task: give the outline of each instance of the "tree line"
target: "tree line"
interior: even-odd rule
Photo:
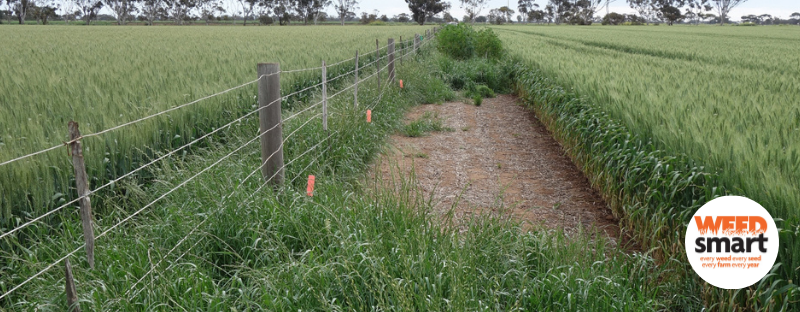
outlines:
[[[327,9],[333,7],[341,24],[357,18],[358,0],[0,0],[0,4],[7,4],[8,10],[0,10],[0,20],[11,20],[12,14],[21,25],[31,17],[41,24],[47,24],[52,18],[62,18],[66,23],[81,20],[87,25],[98,18],[101,10],[106,7],[118,25],[123,25],[134,20],[142,21],[151,26],[157,21],[171,20],[180,25],[190,21],[200,20],[208,24],[214,21],[236,19],[227,14],[226,8],[236,8],[244,26],[248,23],[271,24],[277,21],[282,26],[296,20],[306,24],[328,20]],[[488,10],[488,15],[481,15],[490,0],[459,0],[460,5],[466,12],[462,22],[500,24],[513,22],[516,13],[516,22],[546,23],[584,25],[601,22],[605,25],[664,23],[671,25],[678,22],[686,22],[698,24],[703,21],[723,24],[730,21],[728,15],[731,10],[748,0],[623,0],[639,14],[620,14],[608,11],[610,4],[620,0],[547,0],[542,6],[533,0],[517,0],[517,12],[508,6]],[[459,22],[448,12],[452,4],[443,0],[405,0],[412,14],[403,13],[390,18],[385,15],[379,16],[377,9],[373,14],[362,12],[359,21],[366,24],[378,21],[415,22],[421,25],[427,22]],[[767,14],[741,16],[742,21],[754,24],[800,24],[800,13],[794,13],[788,21]],[[606,13],[603,19],[596,15],[605,7]]]
[[[8,9],[0,11],[0,24],[4,19],[10,21],[13,15],[20,25],[32,17],[40,24],[47,24],[50,19],[61,18],[67,23],[80,20],[87,25],[99,18],[101,10],[105,8],[110,11],[117,24],[123,25],[135,20],[143,21],[148,25],[153,25],[157,21],[171,20],[180,25],[189,21],[204,20],[206,24],[219,19],[231,20],[230,16],[226,14],[226,8],[235,8],[242,18],[242,25],[249,23],[271,24],[276,21],[283,26],[291,21],[300,21],[305,24],[314,23],[328,19],[326,9],[333,7],[342,26],[347,21],[356,19],[356,12],[359,8],[357,0],[0,0],[0,5],[5,4]],[[450,3],[440,0],[405,0],[412,14],[400,14],[391,19],[401,23],[413,21],[421,25],[431,21],[441,22],[445,20],[435,17],[450,8]],[[386,22],[390,20],[386,15],[378,17],[377,10],[375,14],[362,13],[361,22],[367,23],[379,20]]]
[[[516,13],[512,8],[506,6],[489,10],[487,16],[480,15],[485,8],[489,0],[459,0],[467,14],[463,17],[463,21],[470,22],[501,24],[514,22],[512,18],[517,12],[516,22],[551,23],[560,24],[589,25],[595,22],[601,22],[606,25],[658,23],[662,22],[671,25],[680,22],[685,22],[698,24],[702,21],[723,24],[730,21],[729,14],[731,10],[749,0],[623,0],[639,14],[621,14],[609,12],[610,4],[619,0],[546,0],[545,4],[541,5],[532,0],[518,0]],[[767,14],[742,16],[742,21],[758,24],[800,24],[800,13],[793,13],[790,19],[781,19]],[[606,11],[605,17],[601,18],[597,15],[604,7]]]

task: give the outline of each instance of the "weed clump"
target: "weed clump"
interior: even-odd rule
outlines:
[[[438,48],[440,52],[454,59],[461,60],[466,60],[475,57],[484,57],[488,59],[498,59],[503,55],[504,51],[502,42],[496,34],[490,29],[484,29],[480,31],[475,31],[470,25],[463,24],[445,26],[437,36]]]

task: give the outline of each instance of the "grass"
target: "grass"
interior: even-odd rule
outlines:
[[[795,105],[800,99],[798,78],[800,58],[793,48],[800,40],[800,31],[787,27],[734,28],[728,27],[688,27],[589,27],[582,31],[561,27],[501,27],[497,29],[509,48],[551,77],[559,84],[587,97],[636,133],[652,138],[659,148],[687,155],[710,168],[723,177],[723,181],[735,193],[753,198],[790,225],[800,224],[800,193],[796,192],[800,187],[800,128],[800,109]]]
[[[140,216],[98,241],[97,269],[90,271],[81,256],[71,258],[83,310],[141,311],[145,309],[168,310],[350,310],[437,311],[442,310],[633,311],[663,309],[671,290],[657,281],[664,274],[646,254],[621,252],[602,236],[590,233],[522,232],[515,222],[478,216],[468,221],[468,231],[445,226],[431,214],[432,202],[414,187],[414,175],[366,178],[363,173],[389,134],[401,129],[403,112],[419,99],[443,97],[447,92],[429,87],[438,78],[427,71],[434,64],[423,60],[421,64],[408,63],[397,72],[411,82],[404,91],[391,87],[374,110],[373,123],[365,124],[361,110],[352,110],[350,99],[340,97],[330,104],[335,117],[328,120],[333,134],[330,148],[305,155],[287,169],[287,178],[301,177],[278,192],[268,189],[254,194],[259,182],[240,182],[261,162],[257,145],[248,147],[160,202]],[[119,205],[96,222],[101,230],[129,214],[129,209],[153,199],[226,154],[256,133],[257,123],[251,119],[228,131],[225,141],[212,140],[206,148],[177,161],[164,163],[154,174],[157,184],[141,184],[129,180],[141,190],[111,201]],[[27,243],[38,247],[12,255],[4,247],[3,256],[10,261],[0,271],[0,290],[5,290],[80,243],[80,229],[76,212],[64,216],[63,236],[33,236]],[[0,303],[0,310],[65,310],[62,270],[55,268]],[[285,147],[288,161],[326,137],[318,121],[300,129]],[[314,197],[304,196],[304,176],[316,174],[317,186]],[[284,133],[292,132],[317,111],[312,111],[286,124]],[[374,84],[362,87],[364,104],[378,99]],[[136,284],[152,267],[155,271]]]
[[[444,126],[442,120],[438,116],[438,114],[430,112],[425,112],[420,118],[404,126],[402,130],[402,134],[408,137],[421,137],[430,132],[440,132],[445,131],[452,132],[453,129]]]
[[[389,37],[409,39],[427,28],[414,26],[377,28],[295,27],[173,27],[168,30],[158,27],[3,26],[0,41],[12,43],[0,47],[3,57],[0,62],[0,152],[1,162],[67,141],[67,121],[78,121],[82,133],[88,134],[143,117],[254,80],[256,64],[260,62],[280,62],[283,70],[320,67],[323,59],[330,64],[354,57],[357,49],[361,51],[361,62],[363,66],[375,59],[374,38],[384,42]],[[254,84],[166,115],[95,138],[83,140],[91,187],[96,187],[137,167],[160,152],[178,147],[255,108],[256,85]],[[71,163],[65,151],[59,150],[0,167],[0,231],[14,227],[25,220],[39,215],[74,197]],[[320,70],[282,74],[282,90],[284,94],[311,86],[321,81]],[[328,69],[329,79],[353,70],[354,62],[350,61]],[[306,100],[316,89],[312,89],[281,103],[287,109]],[[103,214],[104,204],[98,200],[96,210]],[[330,83],[342,84],[349,76]],[[367,67],[361,76],[375,70]]]
[[[573,159],[601,192],[622,223],[646,249],[652,248],[665,267],[673,266],[675,283],[685,283],[684,290],[676,293],[675,309],[698,304],[692,294],[700,294],[706,307],[721,310],[798,310],[800,290],[795,284],[799,279],[800,249],[797,202],[797,178],[793,155],[800,144],[791,133],[796,128],[794,94],[780,91],[795,84],[797,69],[777,69],[776,64],[791,64],[798,57],[787,50],[799,39],[797,31],[780,29],[745,30],[725,28],[599,28],[537,27],[500,27],[498,31],[513,53],[529,63],[514,74],[517,91],[566,148]],[[781,228],[779,258],[771,274],[755,285],[739,291],[722,290],[701,283],[686,265],[682,236],[689,219],[700,206],[715,197],[728,194],[747,196],[759,202],[769,210]],[[770,58],[758,53],[762,48],[771,50]]]

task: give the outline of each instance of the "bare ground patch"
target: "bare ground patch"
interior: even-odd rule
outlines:
[[[406,117],[406,124],[417,120],[429,112],[437,116],[452,131],[432,132],[422,137],[407,137],[400,134],[392,135],[389,147],[378,164],[384,179],[391,177],[391,172],[397,168],[408,173],[415,171],[416,182],[426,197],[433,196],[436,214],[444,216],[452,211],[456,225],[476,215],[487,214],[521,220],[524,228],[562,228],[571,233],[581,227],[598,229],[617,239],[620,233],[617,224],[602,198],[592,189],[587,179],[565,154],[559,143],[555,141],[533,114],[517,104],[514,96],[502,95],[492,99],[485,99],[481,107],[459,102],[453,102],[440,105],[424,105],[416,107]]]

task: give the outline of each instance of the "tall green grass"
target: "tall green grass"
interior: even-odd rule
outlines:
[[[691,34],[679,34],[689,28],[666,31],[631,33],[619,38],[598,34],[615,31],[590,29],[583,33],[567,28],[543,29],[527,28],[504,28],[500,33],[508,41],[524,42],[535,49],[517,47],[516,53],[531,64],[516,74],[517,90],[567,148],[573,158],[602,192],[617,216],[621,217],[623,223],[646,248],[654,248],[665,265],[674,265],[679,274],[673,277],[686,279],[688,289],[702,294],[705,306],[717,310],[799,310],[800,289],[796,285],[800,261],[795,194],[774,193],[774,189],[791,188],[797,172],[774,164],[769,161],[793,161],[782,152],[799,146],[789,139],[783,147],[765,141],[761,150],[746,148],[756,137],[771,133],[778,136],[794,123],[779,113],[793,109],[784,95],[760,89],[762,83],[779,88],[771,79],[748,86],[749,78],[768,76],[765,72],[747,71],[736,77],[719,77],[714,74],[748,64],[724,64],[724,55],[715,65],[691,63],[702,59],[703,53],[677,60],[664,56],[676,51],[673,47],[657,53],[656,43],[628,49],[613,49],[608,46],[622,42],[657,42],[651,37],[657,34],[669,42],[681,35],[686,42],[696,38]],[[754,286],[738,291],[725,291],[706,285],[701,289],[690,284],[700,282],[685,262],[683,238],[689,219],[698,208],[715,197],[728,194],[745,195],[761,202],[773,215],[782,229],[778,262],[769,275]],[[753,107],[744,102],[753,97],[780,99]],[[714,87],[727,84],[743,89],[730,94],[716,91]],[[721,42],[756,40],[740,34],[729,34]],[[604,48],[570,39],[576,37],[607,42]],[[718,147],[724,142],[726,149],[701,151],[691,146]],[[683,101],[704,94],[709,97],[701,102],[687,103]],[[738,119],[719,118],[709,110],[728,116],[737,115]],[[697,52],[686,45],[681,52],[688,55]],[[796,75],[794,71],[784,71],[775,76]],[[693,35],[707,37],[702,28]],[[771,44],[776,38],[767,37],[764,44]],[[756,123],[768,118],[776,123]]]
[[[796,105],[800,99],[800,57],[794,47],[800,43],[800,30],[787,28],[653,27],[616,28],[612,27],[569,28],[559,27],[501,27],[496,29],[507,45],[521,57],[530,61],[561,85],[589,98],[636,133],[651,137],[660,148],[688,155],[723,177],[723,181],[734,193],[752,198],[792,226],[800,224],[800,174],[800,108]]]
[[[98,242],[97,270],[89,270],[81,256],[72,258],[83,310],[205,310],[246,311],[251,310],[410,311],[487,311],[635,311],[664,309],[672,289],[657,282],[663,274],[646,254],[620,252],[604,236],[581,233],[570,237],[560,232],[523,233],[516,223],[482,216],[468,221],[469,229],[462,233],[458,229],[440,225],[442,221],[430,214],[431,200],[415,187],[413,175],[372,176],[363,174],[389,134],[401,130],[404,110],[422,100],[442,100],[451,91],[429,69],[437,64],[426,60],[399,67],[398,78],[405,79],[405,90],[390,86],[373,112],[373,123],[365,123],[363,109],[353,111],[351,99],[345,97],[332,100],[331,148],[309,154],[287,169],[287,178],[301,177],[280,191],[265,190],[251,197],[259,183],[239,183],[260,161],[258,147],[250,147],[169,196],[166,200]],[[257,123],[251,120],[227,132],[227,143],[209,142],[209,147],[181,161],[165,163],[155,172],[157,184],[140,186],[142,190],[128,199],[114,199],[119,206],[98,222],[101,229],[127,215],[129,208],[150,200],[212,163],[256,133]],[[63,237],[40,236],[30,253],[19,253],[0,273],[0,291],[35,272],[58,255],[81,244],[77,213],[67,216]],[[65,310],[62,270],[52,270],[0,304],[1,310]],[[327,136],[317,121],[302,129],[286,144],[286,159],[292,159]],[[362,105],[379,99],[374,82],[362,88]],[[313,198],[304,194],[306,175],[317,175],[317,187]],[[285,125],[285,134],[297,129],[306,118],[296,118]],[[165,256],[153,275],[133,284]],[[185,236],[184,243],[168,253]],[[316,115],[315,109],[303,117]]]
[[[320,67],[322,59],[331,64],[354,57],[356,48],[362,52],[361,62],[365,65],[376,58],[374,40],[379,39],[383,46],[389,37],[409,39],[426,28],[413,26],[384,28],[364,27],[353,28],[315,27],[289,28],[267,27],[201,27],[164,29],[145,27],[73,27],[20,26],[6,28],[0,35],[0,41],[10,43],[1,46],[0,77],[0,161],[4,161],[67,141],[66,125],[69,120],[77,121],[83,134],[95,132],[149,115],[254,80],[256,64],[260,62],[280,62],[283,70]],[[86,162],[93,188],[130,171],[160,152],[180,146],[254,109],[255,84],[148,121],[98,137],[84,140]],[[0,167],[0,232],[14,227],[74,198],[70,159],[65,148]],[[284,95],[321,82],[320,70],[281,75]],[[351,61],[328,69],[329,79],[353,70],[355,64]],[[312,89],[282,103],[286,109],[317,91]],[[103,202],[97,201],[97,212],[103,213]],[[340,84],[352,77],[345,77],[333,83]]]

